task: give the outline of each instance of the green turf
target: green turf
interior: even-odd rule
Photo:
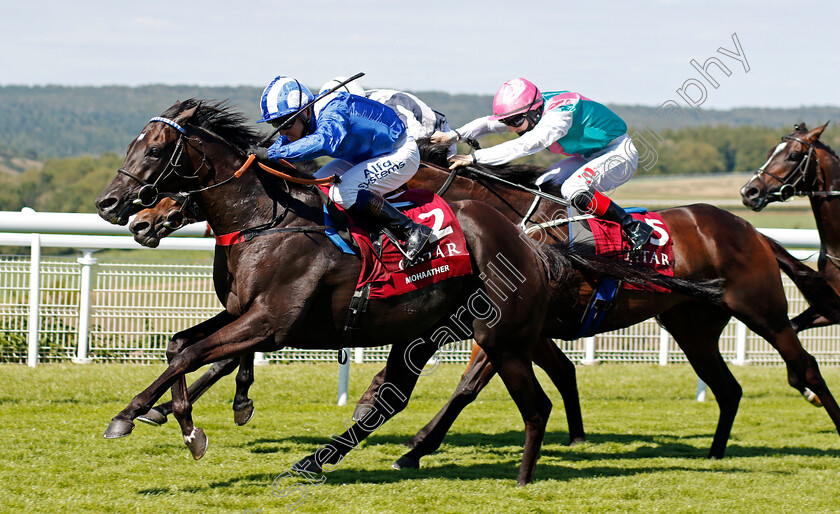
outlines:
[[[718,413],[714,399],[701,404],[693,400],[696,378],[688,366],[607,365],[579,368],[578,376],[589,442],[570,448],[561,398],[542,373],[537,372],[555,406],[533,484],[521,489],[514,484],[524,439],[522,423],[500,380],[494,380],[456,423],[440,451],[422,460],[421,470],[392,471],[388,466],[406,450],[399,444],[424,424],[447,399],[463,368],[448,364],[431,376],[422,378],[408,408],[384,426],[318,485],[280,477],[274,489],[291,493],[282,499],[272,492],[272,482],[300,458],[314,451],[332,434],[340,434],[353,408],[335,406],[337,364],[301,364],[258,367],[252,394],[257,408],[255,418],[244,428],[233,425],[231,407],[233,380],[227,377],[194,407],[195,422],[207,431],[211,442],[206,456],[197,463],[190,457],[173,419],[160,429],[139,423],[130,437],[107,441],[101,436],[111,417],[162,370],[160,365],[43,365],[33,370],[19,365],[0,365],[0,512],[289,512],[287,507],[301,499],[296,512],[795,512],[833,512],[840,506],[840,438],[823,410],[810,407],[786,383],[783,367],[732,368],[745,390],[725,460],[705,460]],[[359,396],[378,366],[353,365],[350,397]],[[824,370],[829,384],[840,387],[840,368]]]

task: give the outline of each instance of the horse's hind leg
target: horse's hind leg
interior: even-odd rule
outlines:
[[[396,469],[419,467],[419,459],[437,450],[446,434],[463,409],[473,401],[479,393],[496,373],[485,352],[480,350],[463,376],[451,398],[435,417],[412,438],[405,444],[412,449],[395,462],[392,467]]]
[[[389,354],[382,384],[377,388],[372,407],[340,436],[333,436],[330,442],[322,446],[313,454],[303,458],[293,465],[293,471],[304,474],[319,474],[327,465],[329,470],[336,469],[346,455],[375,430],[393,416],[404,409],[415,386],[423,367],[437,350],[437,345],[429,342],[421,336],[420,343],[395,344]]]
[[[548,419],[552,405],[549,399],[540,386],[534,374],[532,364],[530,360],[519,355],[512,355],[507,351],[496,356],[490,355],[491,361],[521,413],[525,426],[525,442],[522,459],[516,485],[524,485],[533,481],[537,458],[544,437]]]
[[[376,392],[379,387],[384,381],[384,379],[386,368],[384,368],[374,376],[369,387],[357,402],[352,419],[356,422],[363,417],[373,406]]]
[[[573,363],[550,338],[541,338],[533,349],[532,361],[545,371],[560,393],[563,399],[569,430],[570,444],[586,441],[583,424],[578,390],[576,380],[576,371]]]
[[[728,368],[720,353],[718,345],[720,334],[730,318],[728,313],[717,307],[690,302],[678,305],[660,314],[659,319],[682,349],[698,376],[707,384],[714,394],[720,410],[718,423],[708,457],[718,459],[723,458],[742,394],[742,389]]]

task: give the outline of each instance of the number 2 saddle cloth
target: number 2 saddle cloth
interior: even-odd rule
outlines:
[[[426,190],[414,189],[389,197],[388,201],[410,218],[431,228],[433,233],[422,254],[407,266],[403,268],[403,255],[388,237],[381,238],[381,248],[377,251],[378,241],[371,240],[371,234],[354,223],[349,229],[362,260],[362,266],[357,285],[357,290],[370,283],[369,299],[382,299],[404,294],[447,279],[472,274],[471,260],[462,230],[450,206],[440,197]],[[325,224],[331,224],[328,218]]]

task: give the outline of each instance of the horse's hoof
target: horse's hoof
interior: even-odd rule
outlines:
[[[167,422],[168,419],[167,416],[162,413],[154,408],[151,408],[147,413],[137,417],[136,420],[155,426],[159,426]]]
[[[234,409],[234,420],[237,425],[242,426],[249,422],[252,418],[254,414],[255,410],[253,405],[253,401],[249,400],[244,408],[238,410]]]
[[[316,459],[314,454],[303,458],[292,466],[292,471],[297,473],[318,474],[322,472],[322,467],[318,463]]]
[[[572,439],[569,445],[569,447],[573,447],[579,444],[586,442],[586,440],[585,436],[579,436],[581,437],[576,437]]]
[[[195,460],[201,459],[207,450],[209,442],[208,438],[202,429],[195,426],[191,434],[187,436],[184,436],[184,441],[190,450],[192,455]]]
[[[363,418],[374,406],[371,404],[357,404],[352,417],[352,420],[357,422]]]
[[[134,427],[134,423],[130,421],[114,418],[110,423],[104,434],[104,438],[118,438],[130,435]]]
[[[396,461],[391,465],[392,469],[398,470],[405,469],[419,469],[419,461],[406,456],[402,456]]]

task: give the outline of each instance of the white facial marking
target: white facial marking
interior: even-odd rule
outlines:
[[[766,167],[775,156],[780,152],[787,146],[788,142],[784,142],[780,143],[775,149],[767,161],[759,169],[759,171],[764,171]]]
[[[145,133],[141,133],[137,138],[137,140],[138,142],[145,138]]]

